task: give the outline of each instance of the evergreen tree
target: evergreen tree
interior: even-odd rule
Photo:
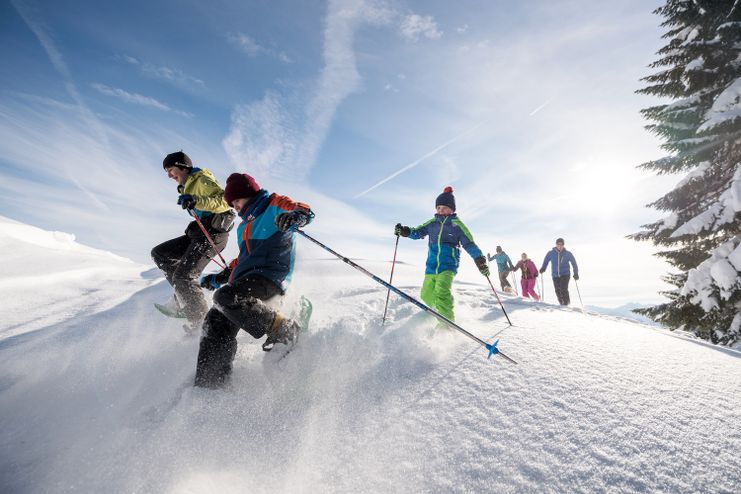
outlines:
[[[642,113],[651,123],[646,128],[662,137],[668,156],[640,166],[658,173],[684,173],[685,177],[668,193],[648,206],[671,214],[657,222],[641,226],[643,230],[628,237],[638,240],[649,240],[665,249],[657,253],[680,271],[663,278],[677,288],[663,293],[670,301],[654,307],[635,310],[673,329],[682,328],[717,343],[732,344],[741,340],[741,5],[738,0],[667,0],[666,4],[654,12],[666,18],[661,26],[669,28],[664,37],[670,42],[658,51],[660,58],[650,66],[660,71],[642,79],[649,84],[638,93],[671,98],[673,102],[644,109]]]

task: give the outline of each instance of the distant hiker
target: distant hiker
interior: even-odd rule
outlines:
[[[496,261],[500,283],[502,290],[508,293],[515,293],[507,278],[510,272],[515,270],[515,269],[508,255],[503,251],[501,246],[496,246],[496,253],[493,257],[487,252],[487,258],[489,262]]]
[[[241,328],[257,339],[268,336],[261,348],[268,352],[277,344],[289,344],[293,342],[299,329],[298,323],[281,315],[274,307],[278,305],[284,295],[293,270],[295,255],[295,234],[291,230],[307,225],[314,216],[308,205],[296,202],[287,197],[262,190],[251,175],[234,173],[227,178],[224,197],[227,203],[237,211],[242,221],[237,230],[239,254],[222,273],[205,275],[200,283],[204,288],[215,289],[214,304],[205,317],[197,362],[195,386],[214,388],[223,386],[231,374],[233,360],[237,350],[237,334]]]
[[[556,240],[556,246],[546,254],[541,268],[539,273],[544,273],[550,261],[551,267],[553,282],[557,298],[560,305],[570,305],[570,298],[568,288],[570,277],[570,271],[569,262],[573,267],[575,280],[579,280],[578,267],[573,254],[565,249],[563,237]]]
[[[211,259],[218,255],[204,234],[197,222],[193,220],[188,224],[184,235],[165,242],[153,248],[150,254],[155,263],[164,273],[167,280],[174,288],[175,296],[162,307],[169,310],[177,317],[187,318],[189,325],[184,329],[191,331],[199,328],[208,308],[207,303],[198,282],[198,278]],[[191,214],[198,217],[220,252],[225,248],[235,215],[224,200],[222,188],[209,170],[194,167],[190,158],[181,151],[166,155],[163,161],[163,167],[167,173],[168,177],[176,181],[179,197],[177,203]]]
[[[454,320],[454,301],[451,290],[453,280],[459,266],[460,254],[459,246],[463,247],[474,260],[479,271],[486,276],[490,275],[486,259],[475,243],[469,230],[455,214],[455,200],[452,187],[446,187],[436,200],[436,213],[434,218],[414,228],[397,224],[393,233],[416,240],[429,236],[429,246],[424,280],[420,296],[426,304],[450,320]]]
[[[531,297],[538,302],[540,299],[538,295],[535,291],[536,281],[538,274],[537,268],[533,261],[529,259],[526,253],[522,253],[520,261],[515,265],[513,270],[521,270],[521,284],[523,297],[527,298]]]

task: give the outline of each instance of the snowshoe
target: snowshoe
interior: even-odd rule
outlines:
[[[185,313],[183,309],[180,305],[175,296],[173,296],[170,301],[165,304],[154,303],[155,308],[163,314],[167,316],[172,318],[185,319],[186,317]]]

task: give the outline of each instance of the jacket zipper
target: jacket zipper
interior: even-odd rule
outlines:
[[[445,217],[441,224],[441,225],[438,237],[438,245],[437,261],[436,274],[439,274],[440,261],[441,245],[441,238],[443,230],[444,225],[447,220],[448,217]]]

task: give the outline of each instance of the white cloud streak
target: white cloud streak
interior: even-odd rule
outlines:
[[[65,87],[67,92],[76,104],[76,110],[82,118],[87,127],[94,133],[97,140],[102,143],[105,150],[109,149],[109,136],[104,126],[86,104],[79,93],[68,68],[61,53],[57,48],[51,37],[47,32],[44,23],[32,14],[32,10],[28,5],[17,0],[13,0],[13,5],[29,28],[36,36],[47,54],[52,64],[65,81]],[[103,202],[87,187],[75,180],[72,183],[87,196],[92,198],[94,202],[107,208]],[[65,171],[69,177],[73,174],[71,169],[67,168]],[[111,155],[106,152],[106,156]]]
[[[529,112],[529,116],[533,116],[544,108],[550,103],[552,99],[550,99],[548,100],[539,106],[530,113]]]
[[[244,53],[253,58],[257,56],[265,49],[257,43],[252,37],[243,33],[228,33],[227,38],[230,42],[239,48]]]
[[[303,179],[313,165],[326,136],[337,109],[344,99],[359,88],[360,76],[357,70],[353,44],[355,32],[359,25],[388,23],[392,12],[377,2],[331,0],[325,22],[323,49],[324,65],[312,92],[303,106],[303,111],[288,111],[289,98],[274,92],[268,92],[262,100],[237,107],[233,110],[231,128],[222,143],[233,164],[239,169],[247,166],[271,176],[299,181]]]
[[[226,36],[227,40],[250,58],[255,58],[261,55],[265,55],[278,60],[284,63],[291,63],[294,61],[283,51],[278,51],[264,46],[260,44],[252,37],[244,33],[239,32],[235,33],[229,32]]]
[[[99,83],[94,83],[90,85],[102,94],[120,99],[125,102],[153,108],[167,112],[172,112],[185,117],[192,117],[192,114],[178,110],[174,110],[166,104],[159,101],[153,98],[136,93],[131,93],[119,88],[112,87]]]
[[[401,35],[405,38],[410,40],[416,42],[422,37],[429,39],[437,39],[441,38],[443,33],[439,30],[437,24],[432,16],[423,16],[416,14],[410,14],[405,17],[402,22],[400,28]]]
[[[167,105],[153,98],[136,93],[130,93],[122,89],[111,87],[98,83],[94,83],[90,85],[102,94],[103,94],[117,98],[126,102],[154,108],[164,111],[171,111],[171,108]]]
[[[482,121],[460,134],[447,141],[419,158],[408,164],[382,180],[360,193],[353,197],[356,199],[365,195],[384,184],[392,180],[403,173],[415,167],[425,160],[433,156],[457,141],[464,136],[469,134],[483,125],[486,121]]]
[[[141,72],[147,76],[167,82],[178,87],[190,89],[203,89],[207,86],[204,81],[195,77],[189,75],[178,69],[165,66],[160,66],[145,62],[129,55],[122,55],[121,58],[126,62],[139,68]]]
[[[32,8],[26,3],[16,0],[12,0],[13,5],[30,30],[34,33],[47,54],[51,63],[64,80],[66,91],[75,102],[81,114],[91,129],[97,134],[98,138],[107,143],[108,137],[99,121],[92,111],[88,108],[78,91],[74,82],[70,71],[61,53],[57,48],[51,37],[47,31],[45,24],[32,13]]]

